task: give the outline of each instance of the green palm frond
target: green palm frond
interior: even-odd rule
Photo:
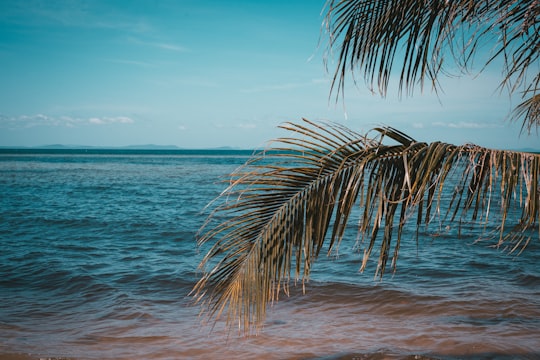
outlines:
[[[435,90],[439,89],[439,75],[454,67],[467,71],[475,58],[476,51],[487,43],[493,44],[492,54],[487,60],[486,65],[501,57],[504,61],[502,87],[508,87],[512,93],[523,87],[523,107],[538,94],[540,82],[539,62],[540,54],[540,4],[535,0],[500,0],[496,1],[444,0],[427,1],[421,0],[328,0],[326,7],[326,27],[329,34],[328,53],[337,52],[337,64],[330,91],[336,91],[336,98],[344,92],[345,79],[349,72],[359,71],[372,91],[376,88],[380,94],[385,95],[393,72],[399,75],[399,91],[411,94],[418,85],[422,89],[427,81]],[[523,119],[525,129],[540,125],[540,117],[537,111],[515,111],[514,115],[526,115]]]
[[[329,253],[340,243],[354,208],[360,209],[359,230],[366,244],[362,262],[363,270],[374,249],[378,247],[379,256],[376,275],[382,277],[391,258],[395,269],[403,230],[406,223],[416,220],[416,226],[428,224],[439,207],[448,185],[453,195],[447,209],[452,220],[485,221],[492,210],[501,214],[498,229],[500,245],[509,240],[515,248],[527,243],[531,236],[531,229],[538,226],[540,203],[539,185],[540,155],[488,149],[471,145],[458,146],[437,142],[430,144],[419,142],[392,128],[377,128],[365,136],[337,124],[318,124],[306,120],[300,124],[287,124],[282,127],[292,135],[277,140],[278,145],[252,159],[243,169],[233,175],[230,186],[221,196],[222,200],[201,230],[200,244],[213,243],[201,264],[204,274],[192,293],[209,316],[218,318],[225,314],[229,323],[235,322],[247,332],[261,325],[265,317],[266,305],[278,299],[280,292],[287,293],[291,277],[304,283],[309,277],[313,263],[325,247]],[[507,216],[514,201],[521,201],[523,210],[518,223],[507,230]],[[447,179],[458,170],[461,175],[457,183]],[[497,209],[492,205],[497,196]],[[218,216],[217,225],[212,221]]]

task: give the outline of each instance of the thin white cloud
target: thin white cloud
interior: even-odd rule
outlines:
[[[329,79],[325,78],[315,78],[311,80],[312,85],[313,84],[329,84]]]
[[[88,123],[98,125],[115,124],[113,123],[125,124],[129,124],[134,123],[134,120],[128,117],[124,116],[118,116],[116,117],[95,117],[88,119]]]
[[[0,13],[0,19],[6,22],[25,25],[35,26],[39,26],[51,24],[59,24],[66,27],[109,29],[125,31],[132,33],[147,33],[154,28],[142,17],[130,16],[105,3],[95,2],[85,2],[66,0],[53,1],[31,0],[27,0],[23,2],[12,2],[4,7]]]
[[[138,45],[149,47],[152,47],[164,50],[176,52],[192,52],[189,48],[182,46],[178,44],[156,41],[142,40],[135,37],[131,36],[128,37],[128,41],[133,44]]]
[[[152,43],[154,44],[149,44],[151,45],[162,49],[179,52],[187,52],[191,51],[187,48],[179,45],[166,43]]]
[[[33,115],[26,115],[12,116],[0,115],[0,128],[9,129],[16,129],[31,128],[40,126],[51,127],[69,127],[71,128],[79,126],[90,125],[125,124],[131,124],[135,122],[132,118],[126,116],[104,117],[91,117],[87,118],[67,116],[51,116],[43,114],[35,114]]]
[[[221,129],[242,129],[246,130],[253,129],[257,128],[257,125],[255,123],[247,122],[243,122],[239,123],[229,124],[219,123],[215,123],[212,125],[216,128]]]
[[[116,116],[118,117],[110,118],[106,118],[108,119],[112,119],[113,123],[114,122],[125,124],[129,124],[134,123],[134,120],[129,117],[123,116]]]
[[[499,128],[503,126],[499,124],[490,123],[470,122],[466,122],[462,121],[460,122],[436,122],[432,123],[432,126],[438,127],[442,127],[460,129],[476,129],[495,128]]]
[[[92,118],[88,119],[88,121],[91,125],[92,124],[100,125],[104,124],[103,120],[99,118]]]

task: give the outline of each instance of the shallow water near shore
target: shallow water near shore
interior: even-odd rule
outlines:
[[[267,320],[259,335],[244,337],[234,328],[228,332],[224,323],[206,324],[188,295],[199,276],[197,266],[205,252],[196,248],[195,235],[207,216],[202,210],[226,185],[220,181],[249,158],[250,152],[240,151],[13,151],[3,150],[0,156],[0,359],[247,359],[540,359],[540,247],[538,235],[519,257],[474,241],[480,236],[479,230],[469,229],[458,238],[451,232],[428,230],[420,234],[418,248],[414,231],[405,234],[396,274],[387,273],[382,281],[373,280],[376,258],[363,275],[359,271],[361,256],[355,249],[356,240],[353,225],[350,237],[341,244],[338,254],[317,260],[304,295],[301,283],[291,287],[291,292],[269,307]]]

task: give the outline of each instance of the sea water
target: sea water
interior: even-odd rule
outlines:
[[[318,259],[304,293],[300,284],[270,306],[264,328],[257,336],[246,336],[227,330],[223,322],[206,326],[188,294],[200,276],[197,267],[204,254],[196,245],[196,234],[208,214],[202,209],[226,187],[226,176],[250,158],[250,151],[233,151],[7,150],[0,151],[0,359],[401,359],[426,358],[449,359],[540,359],[540,241],[536,235],[527,249],[519,256],[477,242],[481,229],[465,231],[459,239],[454,233],[427,231],[418,234],[405,233],[396,274],[388,272],[381,281],[372,277],[377,261],[364,273],[359,273],[361,259],[354,234],[342,242],[338,253]]]

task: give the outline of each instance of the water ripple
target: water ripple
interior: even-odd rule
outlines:
[[[351,225],[337,255],[323,256],[313,265],[312,281],[306,284],[306,295],[299,284],[270,308],[264,331],[260,336],[243,338],[227,332],[220,320],[211,336],[188,295],[198,278],[197,266],[205,252],[195,247],[195,235],[205,216],[200,210],[224,188],[219,180],[246,160],[246,156],[97,154],[91,155],[0,155],[0,340],[0,360],[13,353],[24,359],[44,357],[81,359],[184,358],[348,359],[461,358],[535,358],[540,348],[540,275],[538,265],[540,258],[540,242],[535,242],[519,257],[475,242],[479,234],[464,226],[461,240],[453,233],[430,229],[422,230],[417,248],[415,228],[405,229],[397,272],[387,274],[382,282],[372,278],[377,264],[376,254],[369,263],[365,274],[359,274],[362,252],[356,242],[356,227]]]

